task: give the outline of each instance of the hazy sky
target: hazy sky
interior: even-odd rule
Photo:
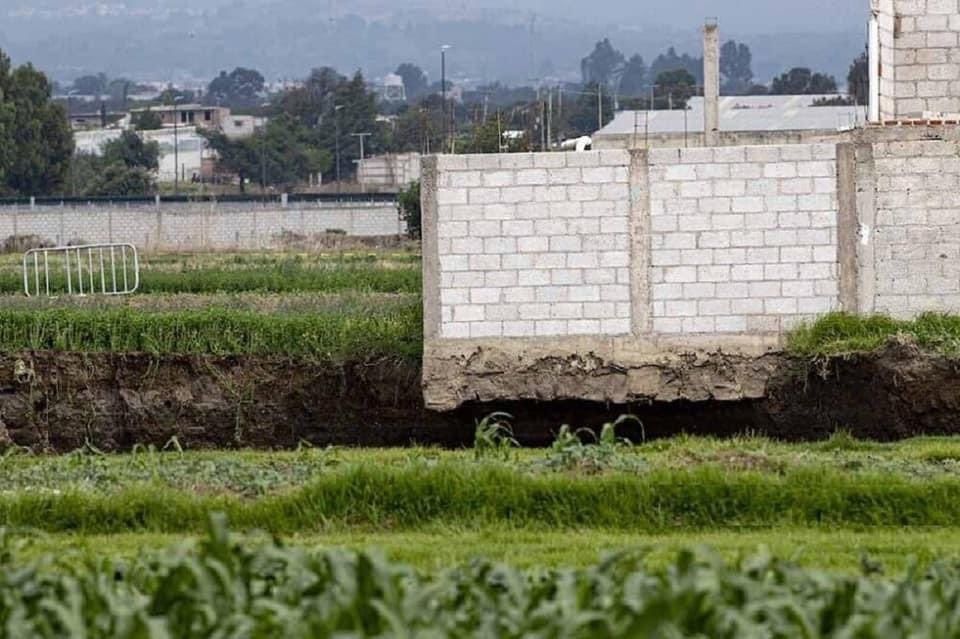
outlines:
[[[374,76],[390,71],[402,60],[421,64],[434,75],[439,44],[450,42],[457,47],[450,66],[455,74],[514,82],[547,73],[530,62],[548,62],[560,77],[579,75],[579,61],[598,39],[608,36],[627,56],[638,53],[651,58],[669,46],[697,55],[700,49],[699,27],[708,16],[720,19],[721,36],[748,43],[754,49],[754,69],[762,82],[790,66],[809,66],[844,77],[850,61],[863,49],[869,0],[645,0],[265,0],[0,0],[0,46],[20,61],[30,60],[60,78],[99,70],[141,78],[189,75],[205,77],[221,69],[243,64],[260,68],[269,76],[298,77],[314,66],[331,65],[348,71],[361,69]]]

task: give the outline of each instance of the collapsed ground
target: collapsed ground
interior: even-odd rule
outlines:
[[[756,402],[604,407],[578,402],[469,406],[449,416],[426,413],[420,396],[421,312],[419,257],[414,248],[327,253],[170,255],[144,257],[142,294],[125,298],[25,299],[16,256],[0,259],[0,516],[0,624],[16,623],[38,636],[145,636],[163,620],[176,636],[322,636],[363,626],[360,636],[446,627],[439,635],[542,636],[817,636],[894,623],[917,632],[954,600],[960,579],[949,563],[960,559],[960,439],[927,437],[883,445],[859,440],[958,433],[960,319],[929,316],[910,323],[832,316],[794,334],[766,400]],[[403,445],[407,448],[340,449],[329,444]],[[674,434],[753,435],[726,440]],[[638,415],[605,429],[600,427],[627,412]],[[483,420],[499,409],[514,417]],[[821,440],[817,443],[785,444],[787,439]],[[224,522],[240,536],[226,538]]]
[[[960,375],[954,359],[960,326],[957,319],[930,316],[910,324],[832,316],[793,335],[790,353],[775,357],[777,371],[763,400],[737,403],[715,402],[620,406],[578,402],[468,405],[454,414],[440,415],[424,411],[419,382],[422,345],[421,267],[416,245],[385,250],[362,247],[310,253],[165,254],[143,256],[141,292],[131,297],[24,297],[19,256],[0,257],[0,443],[43,452],[68,452],[89,443],[101,450],[128,450],[137,443],[161,445],[175,435],[189,448],[224,447],[292,448],[305,441],[315,445],[405,445],[412,442],[453,446],[471,443],[473,423],[494,410],[514,414],[517,440],[530,445],[548,445],[559,423],[595,426],[629,412],[642,418],[646,438],[681,433],[724,435],[753,432],[788,440],[823,439],[842,427],[861,437],[889,440],[912,436],[957,433],[960,410]],[[636,440],[640,430],[629,426],[627,435]]]

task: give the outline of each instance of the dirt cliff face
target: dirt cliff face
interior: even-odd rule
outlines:
[[[644,427],[626,426],[621,434],[637,441],[681,433],[729,435],[750,431],[788,440],[821,439],[842,428],[858,436],[888,440],[923,434],[960,434],[960,360],[924,353],[911,344],[899,343],[875,353],[808,361],[766,354],[759,369],[768,375],[764,391],[757,398],[726,400],[721,393],[671,401],[599,402],[572,400],[541,402],[534,398],[510,402],[471,401],[452,413],[431,413],[423,405],[419,364],[390,358],[335,364],[276,358],[32,352],[0,355],[0,448],[16,444],[41,452],[65,452],[90,444],[102,450],[128,450],[136,444],[163,445],[175,436],[185,448],[292,448],[305,441],[315,445],[395,446],[413,443],[458,446],[471,444],[476,420],[498,409],[515,415],[518,438],[526,445],[546,445],[562,423],[595,428],[628,412],[639,416]],[[712,359],[704,364],[712,368],[726,364]],[[587,367],[594,376],[604,369]],[[744,366],[740,359],[729,365]]]

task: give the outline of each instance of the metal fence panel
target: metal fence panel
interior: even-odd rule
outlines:
[[[95,295],[113,296],[134,294],[140,287],[140,266],[138,252],[133,244],[92,244],[77,246],[31,249],[23,255],[24,292],[30,297],[72,295],[82,296]]]

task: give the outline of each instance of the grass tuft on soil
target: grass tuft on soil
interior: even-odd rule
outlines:
[[[805,356],[827,356],[858,352],[869,352],[877,350],[895,338],[908,338],[923,348],[947,355],[954,356],[960,353],[960,316],[934,313],[924,314],[912,320],[897,320],[883,315],[861,316],[844,313],[835,313],[823,317],[815,322],[802,325],[790,333],[788,340],[788,349],[795,354]]]

